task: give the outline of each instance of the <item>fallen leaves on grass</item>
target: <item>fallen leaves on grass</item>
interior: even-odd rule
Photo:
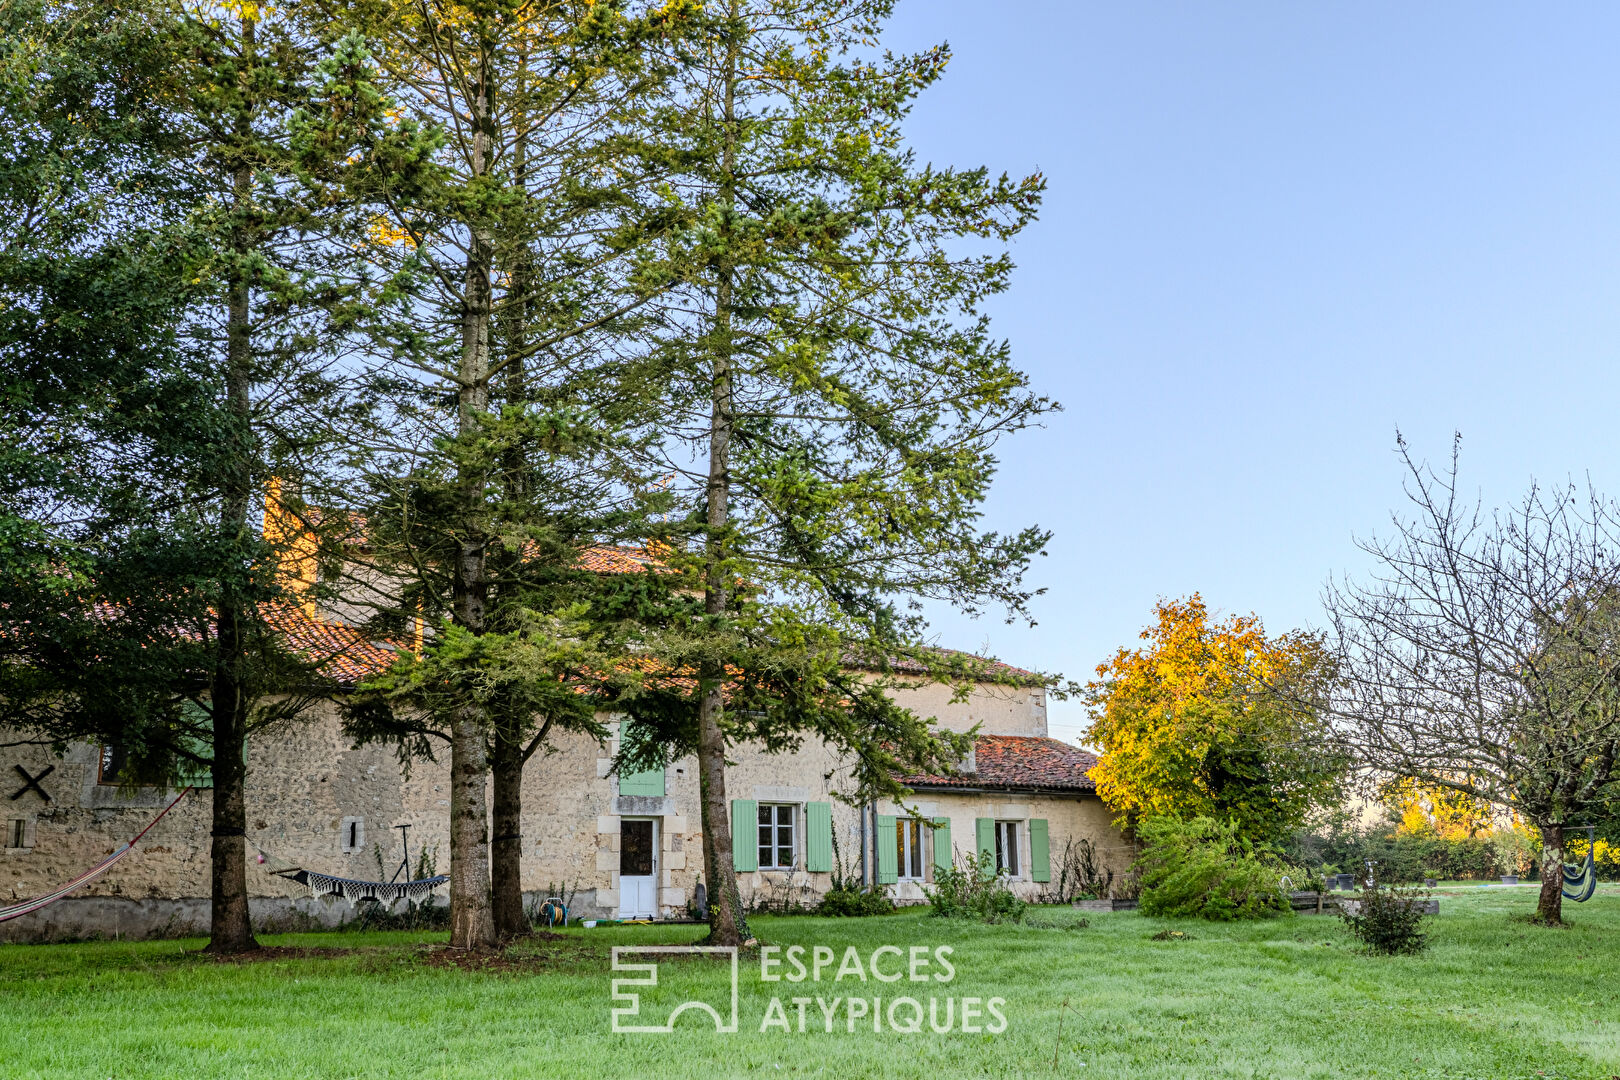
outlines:
[[[340,947],[330,948],[290,946],[261,946],[251,951],[227,954],[204,953],[217,963],[251,963],[282,960],[295,960],[331,958],[353,954],[364,950]]]
[[[598,951],[559,934],[537,934],[525,941],[545,940],[551,942],[569,942],[566,946],[551,944],[538,951],[490,951],[453,949],[447,946],[424,946],[418,952],[419,961],[432,967],[501,974],[538,974],[598,959]]]

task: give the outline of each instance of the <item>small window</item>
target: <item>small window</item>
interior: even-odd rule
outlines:
[[[995,824],[995,844],[996,864],[998,872],[1004,872],[1010,877],[1016,878],[1020,875],[1018,833],[1018,821],[1002,821]]]
[[[897,867],[899,880],[923,881],[923,850],[922,827],[920,822],[907,816],[897,819]]]
[[[33,846],[33,839],[29,821],[24,818],[12,818],[6,822],[6,847],[17,850],[27,849]]]
[[[343,853],[358,853],[364,851],[365,836],[363,819],[359,817],[348,817],[341,820],[340,846]]]
[[[792,870],[795,864],[794,809],[793,804],[761,804],[758,808],[758,862],[760,870]]]
[[[160,769],[148,762],[132,762],[127,750],[122,744],[107,744],[101,746],[98,773],[98,784],[114,786],[161,786],[164,781]]]
[[[178,787],[189,786],[206,790],[213,787],[211,768],[207,761],[208,751],[205,745],[195,740],[187,740],[194,743],[201,761],[184,755],[171,755],[167,769],[162,761],[132,760],[127,748],[120,744],[105,744],[100,747],[97,780],[100,785],[126,787]]]

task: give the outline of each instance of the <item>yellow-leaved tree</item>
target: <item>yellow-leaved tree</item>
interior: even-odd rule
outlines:
[[[1464,792],[1435,785],[1425,785],[1409,778],[1402,778],[1386,785],[1384,793],[1386,806],[1397,823],[1398,832],[1416,835],[1430,835],[1447,840],[1471,839],[1492,834],[1499,824],[1497,809],[1486,800]]]
[[[1240,836],[1259,842],[1280,841],[1302,825],[1313,808],[1337,803],[1346,766],[1317,707],[1333,668],[1319,636],[1303,632],[1268,638],[1260,619],[1251,613],[1214,621],[1200,595],[1157,603],[1155,623],[1142,632],[1143,647],[1123,650],[1097,668],[1098,678],[1085,688],[1092,720],[1086,741],[1101,751],[1101,763],[1091,771],[1100,796],[1126,827],[1155,816],[1208,817],[1236,824]]]

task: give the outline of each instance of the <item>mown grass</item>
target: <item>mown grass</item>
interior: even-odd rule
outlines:
[[[766,943],[836,949],[950,945],[956,973],[950,984],[833,982],[830,967],[819,984],[761,983],[757,960],[742,963],[740,1032],[722,1035],[689,1014],[670,1035],[614,1034],[610,1029],[610,946],[691,942],[701,929],[660,925],[568,930],[562,940],[526,944],[489,971],[442,966],[434,934],[360,933],[273,936],[265,943],[309,951],[267,960],[220,962],[200,953],[201,941],[0,947],[0,1078],[345,1077],[968,1077],[1610,1077],[1620,1073],[1620,887],[1606,886],[1591,903],[1568,906],[1571,928],[1544,930],[1513,919],[1533,909],[1534,891],[1476,889],[1445,896],[1425,955],[1392,958],[1363,955],[1336,918],[1311,916],[1231,926],[1148,919],[1132,913],[1091,914],[1088,929],[1063,929],[1079,915],[1064,908],[1032,911],[1047,927],[954,923],[914,911],[874,919],[756,918],[753,928]],[[791,996],[857,996],[1004,997],[1007,1028],[1002,1034],[872,1031],[868,1017],[848,1031],[843,1011],[830,1034],[813,1004],[806,1033],[758,1030],[770,998]],[[705,959],[666,963],[660,991],[728,1001],[726,965]],[[1151,941],[1165,927],[1188,931],[1190,941]]]

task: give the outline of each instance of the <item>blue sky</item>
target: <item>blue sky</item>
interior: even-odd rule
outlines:
[[[1444,459],[1453,430],[1464,435],[1463,483],[1493,504],[1514,501],[1532,479],[1591,481],[1620,494],[1620,447],[1614,416],[1620,376],[1620,6],[1592,4],[984,3],[902,0],[887,43],[900,50],[946,39],[956,54],[945,79],[922,98],[908,131],[923,159],[1046,174],[1050,187],[1042,220],[1017,242],[1015,285],[991,310],[1035,384],[1067,407],[1046,428],[1008,441],[988,523],[1006,529],[1037,521],[1056,533],[1032,580],[1045,586],[1034,630],[935,612],[939,640],[1078,679],[1141,630],[1156,598],[1199,590],[1219,610],[1259,613],[1273,632],[1321,622],[1320,589],[1327,575],[1365,567],[1352,539],[1379,528],[1403,499],[1393,440],[1398,427],[1423,456]],[[1085,724],[1077,703],[1053,706],[1052,733],[1073,739]]]

